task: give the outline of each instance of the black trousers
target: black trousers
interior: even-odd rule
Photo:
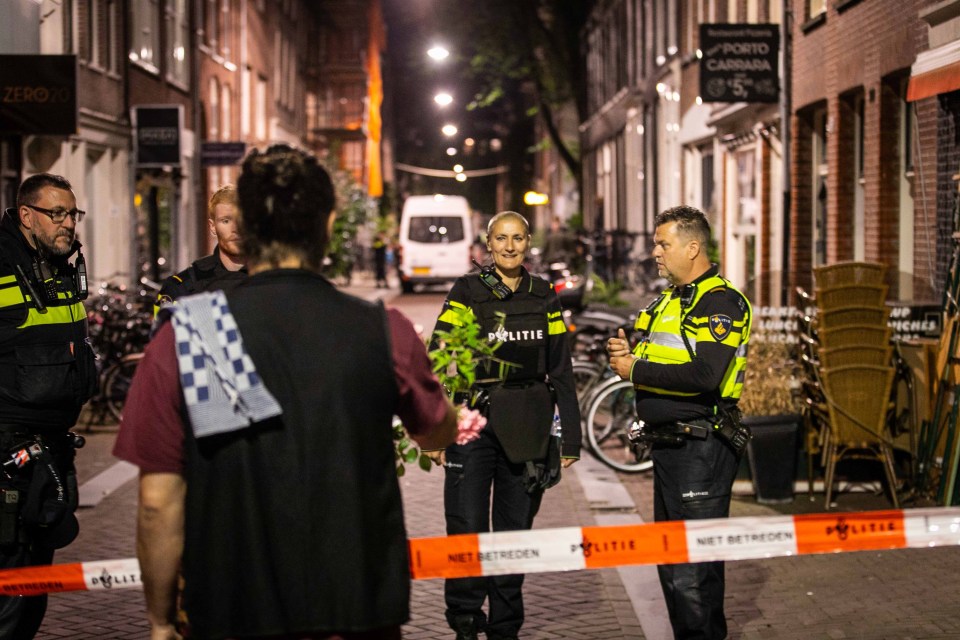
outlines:
[[[526,530],[531,528],[542,499],[542,490],[528,495],[523,485],[523,465],[510,463],[495,435],[484,429],[478,439],[463,446],[452,445],[446,451],[444,499],[447,534],[491,532],[491,506],[492,510],[492,531]],[[451,579],[445,582],[446,616],[451,628],[456,628],[470,618],[476,629],[485,629],[489,639],[516,636],[524,620],[522,592],[523,574]],[[489,599],[489,613],[485,616],[481,606]]]
[[[49,476],[40,473],[46,466],[46,462],[32,459],[20,470],[13,473],[12,480],[0,473],[0,491],[15,490],[19,492],[17,503],[19,508],[12,513],[7,512],[7,497],[0,493],[0,500],[4,503],[0,509],[0,518],[4,519],[2,529],[16,541],[0,544],[0,570],[52,564],[55,550],[68,544],[77,534],[77,522],[73,512],[76,507],[77,492],[75,471],[73,466],[74,450],[61,433],[43,435],[45,446],[49,447],[47,454],[55,467],[70,505],[58,526],[28,529],[20,518],[33,493],[38,503],[56,493],[53,487],[43,484],[45,476],[49,483]],[[41,625],[47,607],[48,595],[35,596],[0,596],[0,640],[33,639]],[[9,457],[11,450],[37,440],[37,436],[0,424],[0,455]],[[45,490],[38,491],[43,485]]]
[[[679,446],[655,445],[652,454],[654,465],[654,519],[658,522],[672,520],[691,520],[728,517],[732,487],[740,461],[732,450],[713,433],[704,440],[689,439]],[[658,566],[659,576],[675,638],[679,640],[721,640],[727,637],[727,627],[723,607],[725,584],[723,561]]]
[[[46,611],[48,596],[45,594],[37,596],[0,597],[0,640],[15,640],[30,639],[35,636],[41,624]],[[52,563],[54,555],[54,549],[37,545],[20,544],[13,547],[0,549],[0,568],[9,569],[37,565],[48,565]]]

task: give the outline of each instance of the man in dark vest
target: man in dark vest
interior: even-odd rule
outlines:
[[[238,184],[243,244],[252,275],[231,291],[190,295],[160,313],[161,325],[135,374],[114,454],[141,467],[137,545],[153,639],[178,638],[178,575],[182,570],[181,621],[195,638],[400,639],[400,626],[409,618],[409,563],[392,436],[392,416],[398,415],[413,437],[429,449],[448,445],[457,433],[456,412],[431,371],[425,348],[409,320],[398,313],[339,292],[319,272],[332,227],[333,187],[328,175],[313,156],[282,144],[247,156]]]
[[[87,294],[86,273],[75,229],[86,213],[78,209],[71,184],[61,176],[43,173],[26,178],[19,188],[16,209],[7,209],[0,218],[0,456],[5,462],[0,473],[0,569],[52,563],[54,550],[70,543],[78,533],[76,472],[73,463],[75,446],[82,446],[82,439],[69,433],[86,401],[96,392],[97,376],[92,349],[87,341],[87,317],[82,301]],[[0,638],[33,638],[45,614],[47,595],[28,597],[0,597]]]
[[[229,290],[247,277],[246,261],[241,245],[238,226],[239,213],[236,188],[232,185],[226,185],[217,190],[211,197],[208,206],[208,221],[211,235],[216,238],[217,243],[212,254],[196,260],[190,267],[164,280],[159,291],[154,311],[156,313],[163,304],[172,302],[183,296],[216,289]]]

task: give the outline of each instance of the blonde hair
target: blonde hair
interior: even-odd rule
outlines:
[[[524,216],[517,212],[508,210],[506,211],[502,211],[493,216],[488,223],[487,228],[487,236],[489,237],[496,223],[504,219],[511,218],[522,224],[525,230],[526,235],[530,236],[530,225]]]
[[[229,184],[221,187],[211,196],[208,205],[208,218],[213,218],[215,214],[215,209],[218,204],[228,204],[239,208],[239,203],[236,186]]]

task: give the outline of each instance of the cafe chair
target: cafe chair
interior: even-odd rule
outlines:
[[[824,456],[825,466],[825,510],[830,509],[837,464],[844,459],[875,459],[882,463],[894,507],[899,508],[891,438],[887,430],[888,405],[895,369],[889,366],[863,365],[849,365],[821,370],[822,388],[826,401],[829,420]]]
[[[849,261],[814,268],[814,276],[817,288],[822,289],[854,285],[880,285],[884,284],[888,266],[881,263]]]

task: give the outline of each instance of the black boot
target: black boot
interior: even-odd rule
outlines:
[[[456,640],[478,640],[478,625],[476,620],[473,615],[456,616],[453,622],[453,628],[456,632]]]

